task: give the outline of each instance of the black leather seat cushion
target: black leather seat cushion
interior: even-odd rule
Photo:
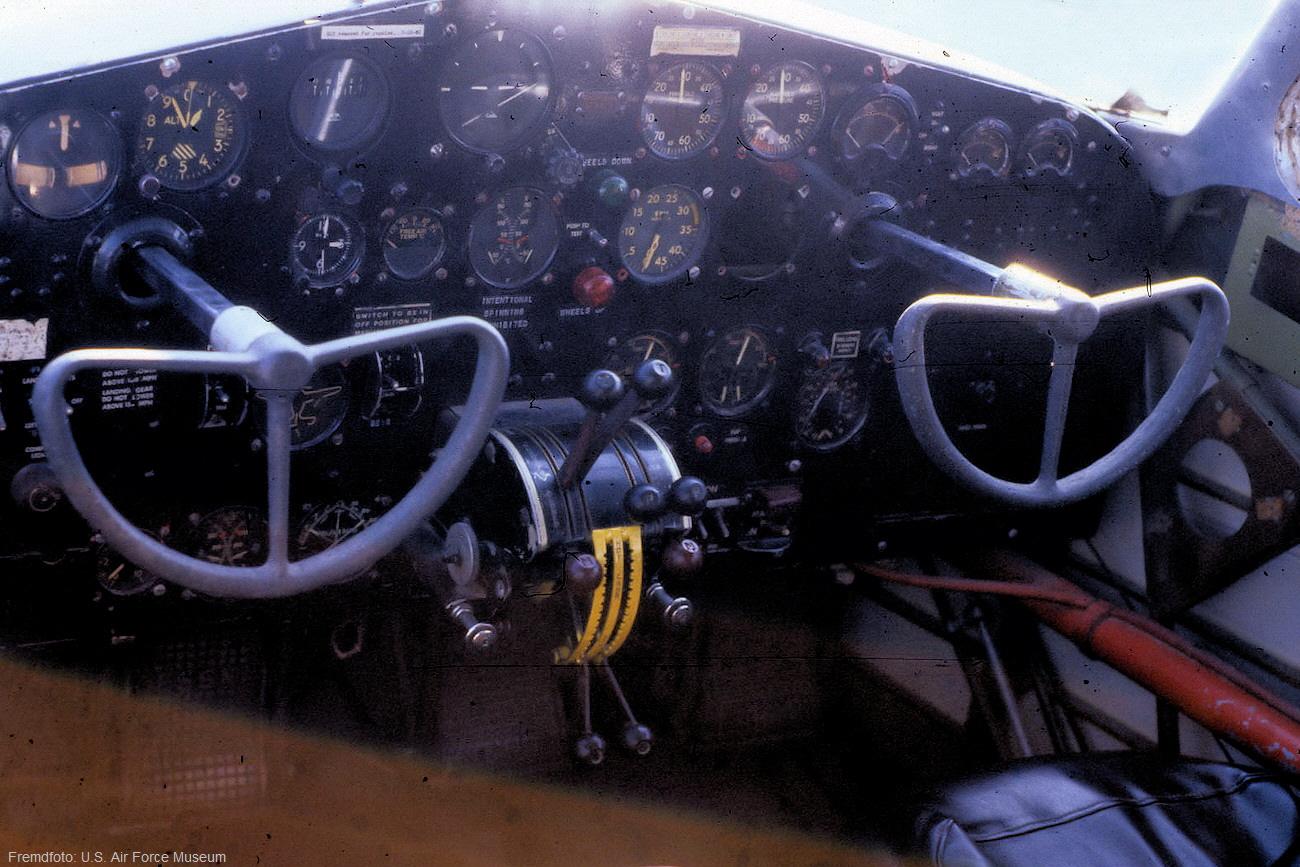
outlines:
[[[1150,755],[1123,753],[1034,760],[952,786],[923,811],[918,827],[919,842],[935,865],[970,867],[1049,867],[1054,864],[1075,867],[1137,867],[1143,865],[1234,867],[1300,865],[1300,812],[1294,778],[1212,762],[1188,761],[1169,762]]]

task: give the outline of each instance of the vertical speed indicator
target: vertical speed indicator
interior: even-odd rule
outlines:
[[[625,213],[618,237],[619,257],[629,274],[646,283],[664,283],[679,277],[698,261],[707,240],[707,217],[701,197],[689,188],[674,184],[653,187],[632,201]]]

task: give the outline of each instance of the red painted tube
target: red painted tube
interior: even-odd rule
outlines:
[[[1111,606],[1034,563],[1009,553],[999,552],[981,557],[979,565],[1000,577],[1046,591],[1053,599],[1023,595],[1018,600],[1044,623],[1092,655],[1178,707],[1187,716],[1215,732],[1227,736],[1263,760],[1292,773],[1300,773],[1300,711],[1234,670],[1207,656],[1178,635],[1143,616]]]

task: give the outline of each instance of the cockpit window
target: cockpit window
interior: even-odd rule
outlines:
[[[874,24],[921,37],[947,49],[983,59],[1032,78],[1069,97],[1100,109],[1116,108],[1177,129],[1190,129],[1247,53],[1251,42],[1268,20],[1278,0],[1247,0],[1229,5],[1212,0],[1180,0],[1162,3],[1135,3],[1119,0],[1018,0],[988,4],[981,13],[964,0],[919,0],[865,4],[857,0],[812,0],[817,6],[858,17],[868,16]]]

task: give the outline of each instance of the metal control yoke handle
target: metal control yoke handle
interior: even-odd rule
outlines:
[[[235,305],[160,247],[144,247],[135,251],[150,271],[150,284],[165,288],[170,301],[207,335],[214,351],[142,349],[81,349],[62,354],[48,364],[37,379],[32,396],[33,413],[49,463],[72,504],[122,555],[154,574],[194,591],[222,597],[267,598],[292,595],[352,578],[398,545],[453,492],[481,449],[504,393],[509,367],[507,347],[498,332],[481,319],[459,315],[305,346],[249,307]],[[73,437],[64,387],[78,372],[122,367],[243,376],[267,404],[267,468],[269,551],[266,563],[255,567],[233,567],[199,560],[163,545],[134,526],[112,504],[91,477]],[[473,337],[477,345],[476,372],[461,418],[432,466],[396,505],[364,530],[336,546],[296,562],[289,561],[289,497],[292,400],[319,367],[426,340],[457,336]]]
[[[1081,500],[1108,487],[1151,455],[1182,420],[1201,391],[1224,342],[1229,320],[1229,305],[1222,291],[1212,281],[1197,277],[1140,286],[1092,297],[1026,267],[1015,265],[997,271],[991,286],[994,296],[938,294],[923,297],[904,310],[894,331],[895,374],[904,410],[920,445],[942,470],[978,492],[1018,506],[1051,507]],[[974,465],[956,448],[937,415],[927,376],[925,334],[927,322],[939,312],[982,318],[1012,318],[1027,325],[1037,325],[1051,337],[1053,344],[1042,449],[1037,478],[1029,483],[1012,482],[992,475]],[[1105,316],[1152,307],[1186,295],[1200,298],[1200,316],[1186,357],[1169,388],[1149,415],[1113,450],[1089,465],[1061,478],[1059,464],[1078,349]],[[896,243],[904,241],[907,229],[881,227]],[[980,262],[981,268],[967,271],[981,281],[995,268]],[[925,255],[934,255],[935,242],[925,239]]]

